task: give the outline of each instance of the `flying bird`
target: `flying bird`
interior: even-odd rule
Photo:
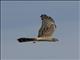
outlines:
[[[36,41],[59,41],[57,39],[53,37],[53,33],[54,33],[56,29],[56,25],[54,19],[51,17],[45,14],[41,14],[40,19],[41,17],[42,23],[42,24],[38,32],[38,36],[34,38],[19,38],[18,41],[21,42]]]

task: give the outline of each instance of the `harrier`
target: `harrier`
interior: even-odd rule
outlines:
[[[18,41],[21,42],[36,41],[56,41],[58,40],[53,37],[53,33],[55,32],[56,26],[55,22],[53,18],[45,14],[42,14],[40,17],[42,21],[42,24],[38,32],[38,36],[34,38],[19,38]]]

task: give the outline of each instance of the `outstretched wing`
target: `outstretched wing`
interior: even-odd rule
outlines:
[[[47,36],[51,36],[53,33],[55,29],[53,24],[51,24],[48,26],[40,29],[39,32],[38,37]]]

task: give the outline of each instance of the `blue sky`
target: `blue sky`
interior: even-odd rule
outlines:
[[[14,60],[21,59],[51,59],[78,59],[78,31],[79,33],[78,29],[79,25],[78,27],[79,18],[78,20],[79,16],[78,15],[79,11],[78,6],[78,0],[77,2],[75,1],[2,1],[1,4],[1,46],[2,50],[1,48],[2,58],[3,60],[6,59],[6,60],[11,59],[9,60],[14,59]],[[57,42],[38,42],[34,44],[31,42],[21,43],[17,42],[17,38],[24,37],[33,37],[37,36],[39,28],[40,28],[41,22],[40,15],[42,14],[46,14],[54,18],[55,22],[56,22],[57,28],[54,34],[55,37],[59,39],[59,41]]]

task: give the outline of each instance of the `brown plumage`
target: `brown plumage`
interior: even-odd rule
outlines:
[[[52,17],[45,15],[47,14],[44,14],[40,16],[42,21],[42,24],[40,29],[38,33],[38,37],[45,38],[52,37],[53,32],[54,32],[56,27],[55,22],[53,19],[54,18],[50,18]]]

